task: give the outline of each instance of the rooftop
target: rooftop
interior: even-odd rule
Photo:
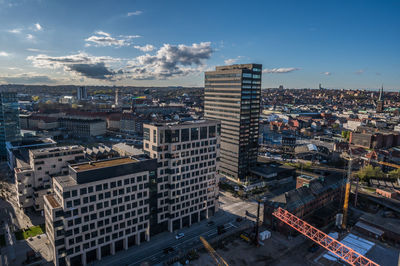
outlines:
[[[77,185],[77,184],[76,180],[71,177],[72,176],[67,175],[65,176],[57,176],[53,178],[63,187],[67,187]]]
[[[57,200],[55,199],[53,195],[46,195],[44,196],[48,199],[47,200],[53,208],[61,207]]]
[[[123,164],[127,164],[131,163],[138,162],[138,160],[130,158],[131,157],[125,157],[123,158],[117,158],[108,160],[92,162],[82,164],[72,165],[71,167],[77,172],[87,171],[102,168],[110,167],[119,165]]]
[[[44,153],[55,152],[59,152],[72,150],[79,149],[83,149],[82,147],[77,145],[72,145],[74,146],[67,146],[53,147],[49,147],[40,149],[36,149],[30,150],[33,155]]]

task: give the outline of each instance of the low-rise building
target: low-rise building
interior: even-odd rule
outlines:
[[[305,185],[289,191],[268,200],[264,205],[264,223],[269,226],[273,227],[282,232],[287,232],[288,229],[283,222],[276,220],[272,214],[278,207],[285,209],[298,217],[302,219],[308,220],[312,219],[315,224],[322,226],[334,217],[336,208],[331,208],[332,204],[336,204],[337,206],[341,206],[342,197],[340,196],[345,185],[345,180],[343,177],[336,174],[332,174],[326,177],[316,178],[309,182]]]
[[[109,255],[113,255],[117,252],[150,240],[150,206],[149,202],[150,192],[150,183],[154,181],[157,167],[157,160],[141,160],[130,157],[112,159],[73,165],[69,165],[69,175],[54,177],[53,188],[54,194],[45,196],[45,210],[46,232],[48,237],[53,258],[54,265],[85,265]]]

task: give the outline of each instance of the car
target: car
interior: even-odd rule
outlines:
[[[178,233],[175,237],[177,240],[183,238],[184,237],[184,233]]]
[[[216,223],[214,221],[210,221],[207,223],[208,226],[212,226]]]
[[[167,247],[169,248],[164,248],[163,251],[164,254],[168,254],[173,252],[174,250],[174,248],[172,247]]]

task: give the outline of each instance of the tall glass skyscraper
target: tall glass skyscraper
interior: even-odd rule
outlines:
[[[237,64],[239,65],[224,66],[216,67],[216,71],[205,72],[204,114],[206,119],[212,119],[221,121],[220,160],[219,169],[219,173],[227,177],[236,181],[244,181],[248,172],[250,166],[257,162],[258,148],[258,140],[260,109],[261,79],[262,69],[262,65],[258,64]]]
[[[19,113],[18,104],[17,94],[14,92],[0,92],[0,157],[4,158],[6,155],[6,147],[5,143],[8,141],[12,141],[18,139],[20,135]]]

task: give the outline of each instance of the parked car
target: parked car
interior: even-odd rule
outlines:
[[[178,240],[179,239],[180,239],[184,237],[184,233],[178,233],[175,238]]]

